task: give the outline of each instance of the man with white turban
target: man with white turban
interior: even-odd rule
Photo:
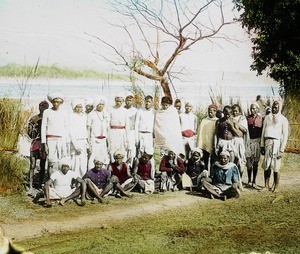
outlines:
[[[129,148],[128,134],[130,130],[130,124],[129,119],[126,108],[122,107],[124,100],[121,94],[115,96],[115,104],[109,111],[109,132],[108,147],[110,155],[110,160],[114,162],[114,156],[115,151],[120,150],[124,155],[124,159],[126,162]]]
[[[42,119],[41,134],[41,142],[43,146],[48,157],[48,175],[53,173],[54,171],[58,170],[58,163],[61,158],[67,156],[67,144],[69,134],[68,133],[68,119],[66,111],[60,107],[64,100],[64,96],[58,92],[53,93],[49,93],[47,96],[48,100],[52,103],[52,107],[44,111]]]
[[[282,104],[282,100],[274,100],[272,107],[272,113],[266,116],[264,120],[262,133],[261,140],[261,153],[264,157],[263,163],[265,186],[263,190],[270,190],[270,186],[269,184],[271,172],[273,169],[274,179],[274,187],[273,191],[277,192],[279,188],[279,172],[281,164],[283,154],[287,143],[288,135],[289,124],[287,119],[281,114]]]
[[[85,205],[86,184],[84,180],[77,175],[73,170],[70,170],[70,161],[67,157],[63,157],[59,162],[60,169],[52,173],[49,180],[45,183],[44,190],[44,195],[46,199],[45,207],[52,207],[52,203],[51,200],[59,200],[59,205],[64,205],[67,201],[81,196],[81,203],[78,203],[78,205],[83,206]],[[43,192],[39,192],[34,199],[34,203],[37,203],[39,199],[43,196]],[[72,181],[74,180],[81,185],[80,186],[72,189]]]
[[[180,116],[181,132],[183,140],[183,143],[185,151],[185,159],[189,159],[191,155],[191,151],[195,148],[196,142],[196,134],[198,126],[198,121],[196,116],[192,111],[193,106],[190,102],[186,102],[185,105],[185,112],[181,113],[180,112],[179,118]]]
[[[213,174],[211,178],[202,178],[201,183],[206,192],[212,199],[216,197],[225,201],[228,198],[239,197],[238,185],[239,181],[239,170],[237,166],[232,162],[230,162],[230,153],[227,151],[222,151],[219,156],[219,160],[214,163],[213,168]]]
[[[83,112],[84,106],[84,99],[73,99],[72,104],[73,111],[69,117],[69,131],[71,144],[70,145],[71,164],[71,168],[81,177],[86,173],[87,169],[87,159],[89,151],[88,137],[87,126],[87,115]]]
[[[94,102],[94,106],[95,110],[91,112],[88,116],[87,124],[88,128],[88,132],[91,149],[91,155],[89,159],[88,165],[88,169],[94,168],[94,160],[96,157],[101,159],[102,162],[107,166],[109,163],[108,148],[107,144],[108,140],[108,132],[110,119],[109,115],[105,109],[104,110],[105,104],[105,98],[101,97],[97,97]]]
[[[135,136],[135,124],[136,120],[137,108],[133,106],[134,102],[134,96],[133,94],[129,92],[126,96],[125,99],[125,104],[124,108],[126,109],[129,121],[129,130],[127,134],[128,146],[128,155],[127,153],[128,160],[128,164],[132,167],[133,160],[136,155]]]

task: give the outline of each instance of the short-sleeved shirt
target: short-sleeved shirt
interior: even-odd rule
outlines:
[[[54,189],[58,191],[56,192],[62,193],[70,191],[71,189],[72,180],[75,179],[79,178],[78,174],[71,170],[70,170],[65,174],[64,174],[59,170],[51,174],[50,179],[52,179],[54,183]]]

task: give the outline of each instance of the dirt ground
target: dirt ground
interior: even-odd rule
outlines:
[[[219,202],[224,202],[219,200],[212,200],[196,195],[189,195],[188,191],[178,191],[174,192],[168,192],[162,195],[152,194],[157,196],[157,198],[149,197],[143,194],[135,194],[131,203],[131,199],[125,200],[126,205],[109,205],[107,206],[100,204],[93,205],[89,203],[86,206],[101,207],[94,212],[87,210],[86,214],[79,213],[79,216],[72,216],[68,218],[58,216],[50,219],[47,217],[37,220],[32,220],[27,218],[23,221],[16,221],[10,220],[6,221],[1,225],[7,237],[15,241],[19,241],[40,236],[44,234],[55,233],[70,231],[77,229],[101,227],[108,227],[120,220],[142,216],[144,217],[148,215],[158,214],[170,209],[181,207],[189,207],[200,203]],[[300,172],[292,170],[292,173],[284,172],[281,175],[281,189],[298,185],[299,187],[300,179]],[[245,188],[240,198],[247,198],[248,195],[258,195],[259,192],[256,190]],[[259,171],[257,182],[259,186],[263,186],[263,172]],[[274,195],[274,199],[283,198],[280,191],[276,195],[270,192],[270,195]],[[75,208],[75,204],[67,204],[61,209],[67,209],[71,206]],[[55,208],[47,209],[47,213],[50,214],[52,209],[57,209]],[[244,174],[243,181],[245,182],[247,178]],[[118,204],[118,200],[114,200],[115,204]],[[80,207],[76,207],[76,209],[83,209]],[[226,202],[231,202],[231,200],[227,200]],[[48,208],[39,208],[43,210]],[[31,204],[29,205],[36,206],[35,204]],[[74,212],[74,209],[70,212]]]

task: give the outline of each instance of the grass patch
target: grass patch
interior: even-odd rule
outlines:
[[[263,253],[268,251],[272,253],[297,253],[300,234],[299,211],[300,200],[298,194],[300,189],[298,188],[283,194],[289,198],[272,203],[274,197],[268,193],[259,193],[255,195],[248,195],[238,199],[230,200],[226,203],[216,200],[207,200],[203,204],[169,211],[162,214],[129,219],[97,228],[93,228],[55,234],[46,234],[42,237],[27,240],[17,243],[37,253],[159,253],[249,253],[253,251]]]
[[[264,253],[298,253],[300,232],[300,199],[299,195],[300,185],[296,184],[282,186],[282,191],[278,193],[250,191],[244,192],[240,199],[231,199],[224,203],[218,200],[203,199],[198,205],[167,210],[162,213],[115,221],[110,221],[100,226],[87,225],[87,228],[54,234],[45,232],[43,236],[18,242],[18,244],[36,253],[168,253],[249,253],[253,252]],[[22,219],[18,216],[23,213],[26,220],[36,223],[41,219],[60,222],[69,218],[79,218],[84,215],[97,214],[101,217],[104,211],[115,211],[139,204],[151,204],[171,197],[177,193],[167,193],[163,195],[137,195],[132,199],[112,199],[109,205],[88,205],[82,208],[70,203],[65,207],[53,207],[50,212],[46,209],[29,203],[27,198],[13,200],[11,205],[18,201],[20,213],[15,214],[10,218]],[[296,154],[285,154],[282,172],[286,178],[300,177],[296,174],[300,160],[300,156]],[[6,215],[1,210],[1,217]],[[1,209],[4,203],[0,200]]]
[[[60,67],[54,64],[50,66],[38,65],[35,71],[34,76],[36,78],[50,78],[54,79],[59,78],[68,78],[75,79],[79,78],[90,79],[103,79],[116,80],[121,79],[128,78],[126,75],[110,74],[98,72],[92,69],[76,70],[70,68],[64,67]],[[0,66],[0,76],[5,77],[27,77],[31,75],[32,71],[32,67],[30,66],[15,64],[9,64],[4,66]]]

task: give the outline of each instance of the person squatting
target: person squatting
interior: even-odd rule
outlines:
[[[270,112],[259,113],[260,107],[256,101],[250,104],[247,116],[238,104],[224,106],[222,111],[218,104],[212,104],[207,107],[207,116],[199,122],[190,101],[183,102],[178,99],[174,105],[170,97],[162,97],[159,109],[154,109],[154,100],[151,95],[145,96],[143,105],[139,109],[135,105],[135,96],[131,93],[115,95],[113,107],[108,107],[106,99],[102,97],[83,99],[74,99],[71,103],[71,109],[69,113],[63,106],[65,99],[64,95],[58,92],[47,94],[48,101],[42,101],[39,105],[39,114],[32,117],[28,124],[28,134],[32,141],[30,152],[29,194],[34,196],[34,203],[40,203],[40,199],[44,197],[44,207],[52,207],[53,201],[57,201],[60,206],[71,200],[84,207],[89,199],[93,203],[107,203],[106,197],[110,195],[120,198],[133,196],[130,192],[136,192],[149,194],[188,189],[202,193],[206,197],[224,200],[239,196],[244,187],[260,190],[271,190],[275,192],[279,190],[279,173],[282,157],[287,141],[289,121],[281,114],[282,104],[281,100],[274,100]],[[264,186],[259,187],[256,181],[261,154],[264,156],[262,166],[264,170]],[[33,178],[38,159],[40,162],[38,184],[34,185]],[[274,185],[270,187],[270,178],[272,170],[274,174]],[[242,183],[242,176],[247,173],[247,183]],[[154,150],[158,155],[158,159],[154,160]],[[34,188],[40,191],[34,193]]]

